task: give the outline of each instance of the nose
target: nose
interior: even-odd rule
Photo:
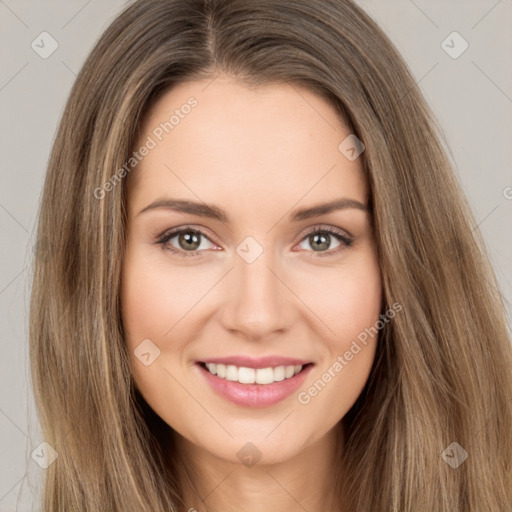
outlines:
[[[224,302],[221,316],[221,320],[225,329],[242,335],[250,340],[259,340],[277,333],[282,333],[289,329],[293,324],[296,313],[295,298],[289,287],[285,273],[272,256],[272,249],[267,249],[254,261],[249,263],[237,254],[234,255],[234,268],[228,275],[224,284]]]

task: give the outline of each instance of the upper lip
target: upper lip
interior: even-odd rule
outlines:
[[[211,363],[229,365],[233,365],[239,367],[244,367],[258,369],[267,368],[269,367],[305,365],[312,362],[301,359],[277,356],[268,356],[257,358],[239,355],[237,356],[232,356],[212,358],[207,358],[197,362],[204,363]]]

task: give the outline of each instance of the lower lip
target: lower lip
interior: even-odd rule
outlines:
[[[263,385],[259,384],[243,384],[236,381],[230,381],[216,376],[212,374],[200,364],[197,364],[202,374],[210,386],[220,395],[226,399],[237,405],[248,407],[258,408],[270,406],[279,402],[287,398],[301,386],[313,365],[309,365],[293,377],[281,381]]]

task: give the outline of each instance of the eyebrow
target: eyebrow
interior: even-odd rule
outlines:
[[[218,220],[226,224],[230,222],[228,215],[224,210],[215,205],[192,201],[166,198],[156,200],[141,210],[138,215],[156,209],[169,209],[180,212]],[[369,214],[370,212],[368,207],[362,203],[356,200],[347,198],[341,198],[329,202],[298,210],[292,215],[290,220],[295,222],[327,214],[337,210],[352,209],[357,209]]]

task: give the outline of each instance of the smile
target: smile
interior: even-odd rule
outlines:
[[[212,390],[221,397],[237,405],[247,407],[267,407],[284,400],[294,393],[302,384],[313,367],[313,363],[295,364],[281,364],[274,366],[269,360],[256,362],[245,360],[247,366],[224,363],[231,363],[235,361],[215,362],[199,362],[195,365],[199,370],[201,375]],[[287,360],[286,362],[300,362]]]
[[[299,365],[280,366],[256,369],[245,367],[238,367],[233,365],[229,365],[210,363],[206,363],[205,366],[211,374],[230,381],[236,381],[243,384],[255,384],[265,385],[291,378],[302,370],[303,366]]]

